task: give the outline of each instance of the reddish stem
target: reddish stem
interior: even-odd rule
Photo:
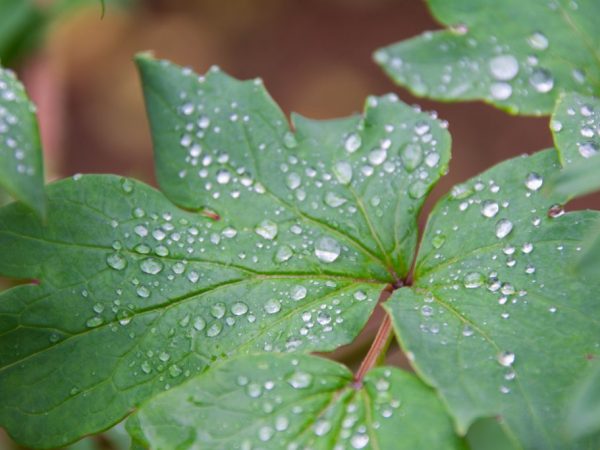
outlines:
[[[354,378],[356,387],[360,387],[362,385],[362,381],[366,373],[375,366],[382,355],[387,349],[391,335],[391,320],[387,313],[379,328],[372,344],[367,354],[363,360]]]

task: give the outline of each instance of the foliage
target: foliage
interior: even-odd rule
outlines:
[[[367,99],[363,114],[321,122],[293,115],[290,124],[259,80],[238,81],[215,67],[203,75],[144,54],[137,57],[152,134],[159,191],[132,179],[108,175],[77,176],[53,183],[44,190],[36,118],[21,86],[6,70],[0,103],[6,128],[0,155],[13,162],[14,141],[24,150],[22,160],[36,169],[25,179],[15,165],[2,163],[0,183],[21,201],[0,208],[0,246],[9,257],[0,257],[0,275],[36,281],[0,293],[0,424],[21,444],[41,448],[61,446],[110,427],[127,417],[127,428],[138,448],[316,448],[418,448],[454,449],[501,448],[589,449],[598,447],[598,372],[600,276],[577,268],[590,254],[588,241],[600,230],[598,211],[564,212],[563,205],[572,197],[599,187],[592,168],[597,166],[600,65],[592,47],[599,34],[590,24],[595,3],[495,3],[497,16],[482,12],[485,0],[430,1],[434,14],[453,29],[429,34],[376,53],[378,59],[392,75],[418,93],[448,100],[483,98],[513,112],[542,114],[554,110],[551,126],[557,147],[506,161],[456,187],[434,207],[418,245],[418,215],[432,188],[448,169],[451,145],[446,123],[389,95]],[[338,363],[305,353],[330,351],[354,341],[380,300],[386,314],[372,347],[355,376]],[[377,367],[394,333],[417,374],[386,366]],[[514,20],[497,20],[513,11],[521,11]],[[510,95],[494,98],[500,88]]]

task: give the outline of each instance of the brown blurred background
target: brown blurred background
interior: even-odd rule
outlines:
[[[480,103],[442,104],[412,97],[408,92],[393,85],[371,60],[372,52],[377,48],[439,26],[434,22],[421,0],[134,0],[122,8],[107,2],[107,13],[102,20],[99,0],[75,10],[53,22],[39,47],[19,60],[17,68],[38,107],[45,147],[48,178],[55,179],[78,173],[116,173],[136,177],[154,184],[151,142],[140,88],[132,57],[137,51],[154,50],[156,55],[203,72],[215,63],[237,78],[262,77],[271,94],[287,114],[293,111],[312,118],[329,118],[361,112],[366,95],[397,92],[404,101],[419,104],[425,109],[438,111],[440,117],[449,122],[454,144],[450,174],[440,183],[426,209],[453,184],[464,180],[507,158],[551,146],[548,119],[513,117]],[[118,435],[93,439],[77,448],[121,448]],[[372,326],[359,338],[358,349],[366,349],[374,330]],[[352,364],[355,347],[351,350],[343,349],[337,356]],[[579,201],[578,206],[600,205],[597,196]],[[404,366],[405,362],[397,349],[391,352],[392,359]],[[0,448],[12,448],[8,441],[0,437]],[[40,2],[41,7],[49,7],[51,1]]]

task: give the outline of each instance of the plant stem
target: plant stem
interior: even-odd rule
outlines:
[[[380,326],[373,342],[367,354],[363,360],[354,378],[356,387],[362,386],[362,381],[366,373],[373,367],[380,363],[385,356],[385,354],[391,342],[392,335],[391,332],[391,320],[387,313]]]

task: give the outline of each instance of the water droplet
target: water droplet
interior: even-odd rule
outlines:
[[[316,436],[323,436],[327,434],[331,429],[331,422],[325,419],[318,419],[313,426],[313,430]]]
[[[301,285],[296,285],[291,288],[290,294],[292,299],[296,301],[297,301],[301,300],[305,298],[307,294],[307,288]]]
[[[234,315],[239,316],[246,314],[248,311],[248,305],[242,302],[236,302],[231,306],[231,310]]]
[[[410,187],[409,188],[409,196],[414,199],[417,200],[421,198],[426,194],[428,187],[426,183],[420,180],[415,181],[417,182],[412,183]]]
[[[257,234],[265,239],[269,240],[273,240],[277,236],[278,232],[278,228],[277,224],[269,220],[263,220],[255,229],[256,234]]]
[[[597,144],[593,141],[584,141],[586,142],[579,143],[578,146],[578,150],[581,155],[585,158],[589,158],[594,155],[597,154],[600,149],[599,148],[598,144]]]
[[[502,239],[509,235],[512,231],[513,229],[513,225],[511,221],[507,219],[502,219],[497,222],[496,227],[495,233],[497,237],[497,238]]]
[[[505,100],[509,98],[512,94],[512,86],[505,82],[497,82],[490,85],[490,93],[492,97],[497,100]]]
[[[403,150],[401,157],[402,162],[406,169],[410,172],[414,171],[421,163],[423,158],[423,152],[422,147],[418,144],[412,143],[408,143]]]
[[[495,79],[505,81],[513,79],[517,74],[519,70],[519,65],[517,60],[514,56],[510,55],[502,55],[494,57],[490,60],[489,64],[489,68],[492,75]]]
[[[554,84],[554,80],[552,76],[551,72],[546,69],[542,68],[536,68],[532,73],[529,79],[530,84],[534,87],[535,90],[541,93],[546,93],[553,89]]]
[[[439,249],[440,248],[444,245],[445,241],[445,236],[440,234],[441,235],[435,235],[432,239],[432,245],[435,249]]]
[[[209,337],[215,337],[219,335],[222,330],[223,326],[221,322],[213,322],[215,323],[211,324],[209,328],[207,329],[206,334]]]
[[[527,38],[527,42],[533,49],[538,50],[545,50],[548,46],[549,42],[547,37],[543,33],[539,32],[535,32]]]
[[[140,264],[140,268],[144,273],[153,275],[157,274],[161,272],[163,268],[163,264],[159,261],[153,258],[145,258]]]
[[[360,290],[359,290],[355,292],[353,296],[358,301],[363,301],[367,299],[367,295],[364,291]]]
[[[103,321],[102,317],[96,316],[87,320],[86,325],[87,327],[92,328],[100,326],[103,322]]]
[[[134,186],[131,180],[130,180],[126,178],[122,178],[121,181],[121,186],[122,188],[125,193],[129,193],[133,192]]]
[[[321,325],[327,325],[332,322],[331,321],[331,317],[327,312],[323,311],[319,311],[317,315],[317,322]]]
[[[298,188],[301,184],[301,179],[300,175],[294,172],[293,172],[289,174],[288,175],[286,179],[286,185],[287,185],[289,189],[294,190]]]
[[[285,146],[290,149],[297,147],[298,143],[296,139],[296,138],[292,132],[286,132],[283,138]]]
[[[139,286],[136,290],[137,295],[142,298],[148,298],[150,295],[150,291],[147,287],[143,286]]]
[[[497,356],[497,360],[499,364],[505,367],[511,367],[515,360],[515,354],[511,352],[507,351],[501,351]]]
[[[336,208],[346,203],[347,199],[345,198],[340,196],[334,192],[329,191],[325,195],[324,201],[329,207]]]
[[[463,328],[462,335],[466,337],[469,337],[473,335],[474,333],[473,329],[468,325],[465,325]]]
[[[487,200],[481,203],[481,214],[486,217],[491,218],[495,216],[499,211],[499,206],[497,202],[491,200]]]
[[[530,190],[533,191],[537,191],[542,186],[543,182],[543,178],[538,174],[534,172],[532,172],[527,175],[525,182],[525,186]]]
[[[472,272],[467,274],[466,274],[463,280],[465,288],[469,288],[469,289],[481,287],[484,284],[485,278],[481,273],[477,272]]]
[[[289,420],[284,416],[278,416],[275,420],[275,429],[278,431],[284,431],[288,428],[289,424]]]
[[[127,260],[119,254],[118,253],[114,253],[107,256],[106,261],[109,267],[110,267],[116,270],[122,270],[126,268],[127,264]]]
[[[283,246],[279,247],[275,255],[275,261],[281,263],[287,261],[293,256],[293,251],[291,247],[287,245],[281,245]]]
[[[327,236],[323,236],[316,241],[314,251],[317,258],[321,261],[325,263],[331,263],[335,261],[340,255],[341,251],[341,247],[339,243],[334,239]]]
[[[224,303],[220,302],[218,302],[211,306],[210,312],[213,317],[217,319],[221,318],[225,315],[226,311],[226,307]]]
[[[345,161],[339,161],[334,165],[333,170],[335,176],[339,183],[346,185],[350,183],[352,179],[353,174],[352,167],[350,163]]]
[[[264,310],[269,314],[274,314],[278,313],[281,309],[281,304],[278,300],[274,299],[269,299],[264,305]]]
[[[147,361],[144,361],[141,365],[141,370],[146,374],[147,374],[151,373],[152,369],[152,368],[151,364]]]
[[[198,331],[202,331],[206,326],[206,321],[201,317],[196,317],[194,320],[193,325],[194,329]]]
[[[356,434],[351,438],[350,442],[353,448],[356,449],[362,449],[366,447],[368,445],[369,441],[369,437],[367,434],[359,433],[361,434]]]
[[[387,152],[385,149],[381,148],[375,148],[369,153],[368,158],[369,162],[374,166],[377,166],[381,164],[386,160],[387,156]]]
[[[355,133],[350,133],[346,138],[344,144],[344,148],[345,148],[347,152],[352,153],[356,152],[361,146],[362,144],[361,136]]]
[[[228,184],[231,179],[231,173],[229,170],[225,169],[222,169],[218,170],[216,175],[216,179],[219,184]]]
[[[312,383],[313,378],[311,374],[304,372],[300,371],[296,371],[287,378],[287,383],[291,386],[296,389],[301,389],[308,388]]]

